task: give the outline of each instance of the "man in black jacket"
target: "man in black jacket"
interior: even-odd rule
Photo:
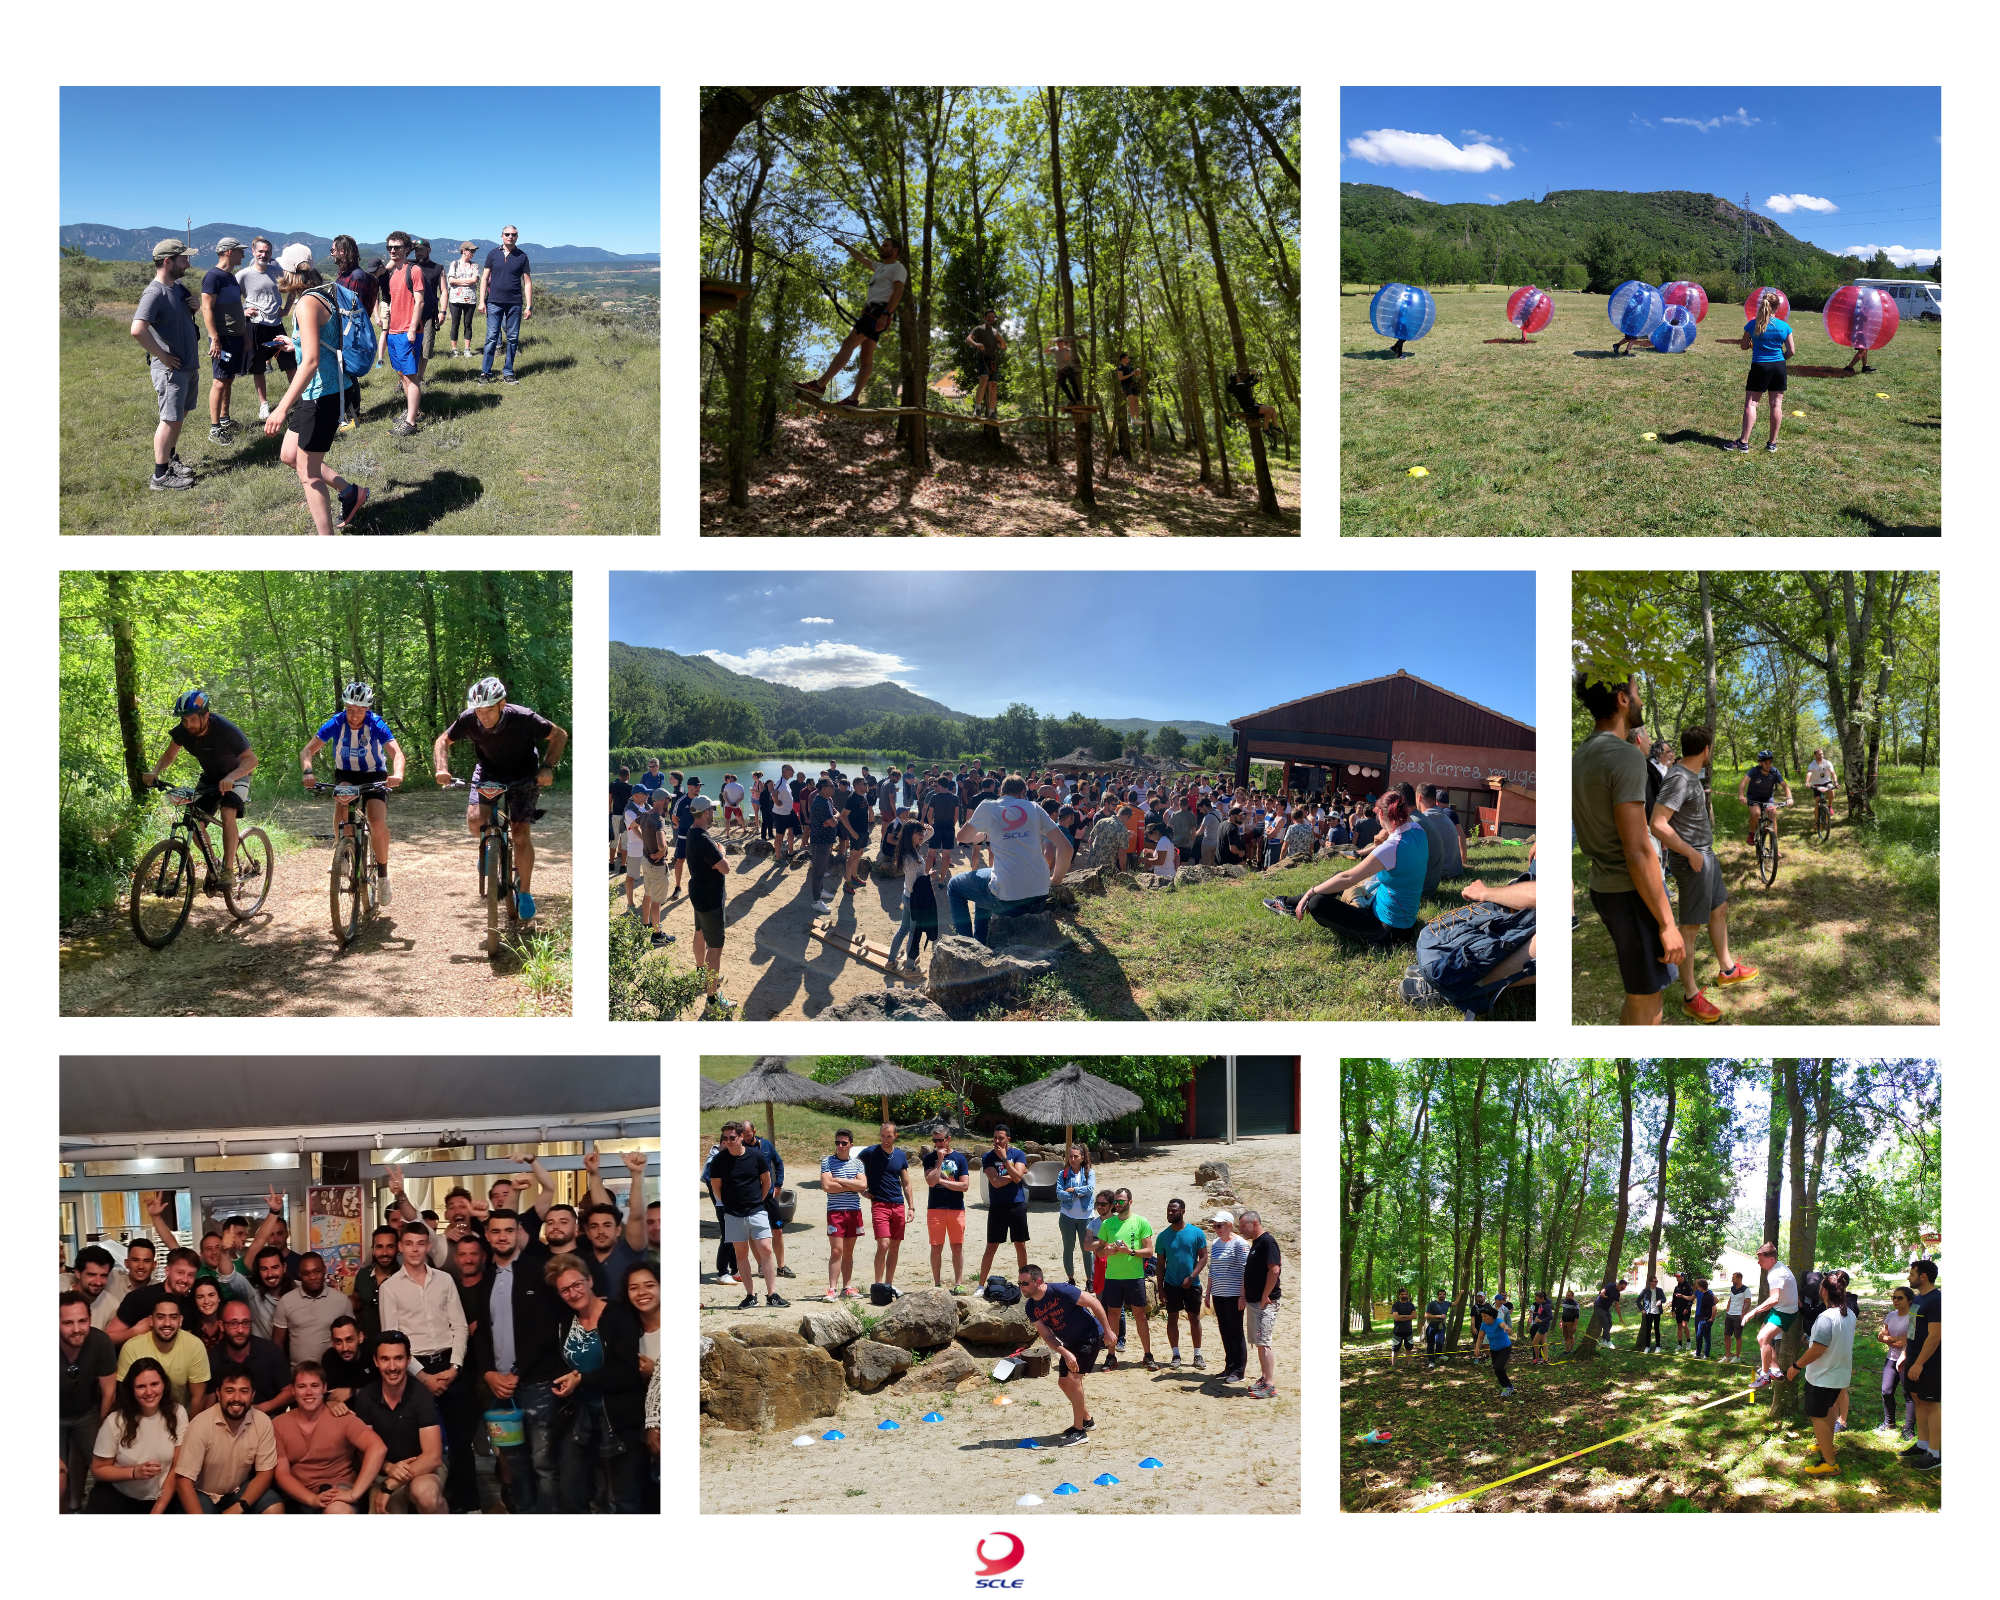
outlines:
[[[491,1253],[487,1289],[487,1316],[472,1335],[470,1368],[481,1375],[498,1408],[512,1406],[523,1413],[525,1444],[499,1452],[511,1486],[513,1512],[553,1514],[559,1510],[556,1415],[560,1404],[552,1384],[566,1372],[558,1325],[565,1312],[542,1273],[550,1252],[545,1245],[527,1240],[513,1210],[501,1209],[489,1213],[485,1237]]]

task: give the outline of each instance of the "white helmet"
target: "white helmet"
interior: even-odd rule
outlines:
[[[372,687],[365,681],[357,680],[346,685],[342,692],[342,701],[344,706],[372,707],[374,699]]]
[[[475,683],[467,692],[467,709],[472,710],[502,704],[507,696],[506,686],[498,677],[488,676]]]

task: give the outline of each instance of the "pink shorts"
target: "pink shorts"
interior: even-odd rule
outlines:
[[[858,1238],[861,1234],[861,1215],[858,1208],[828,1212],[827,1231],[829,1237],[842,1238]]]
[[[928,1237],[930,1244],[937,1245],[945,1243],[963,1244],[965,1235],[965,1212],[961,1209],[933,1209],[926,1210]]]
[[[871,1201],[871,1219],[873,1236],[901,1241],[905,1237],[906,1209],[903,1205],[888,1205]]]

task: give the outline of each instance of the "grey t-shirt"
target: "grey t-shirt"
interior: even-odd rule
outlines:
[[[1655,810],[1664,807],[1671,812],[1671,823],[1676,834],[1691,848],[1706,849],[1712,845],[1713,831],[1707,796],[1697,773],[1676,762],[1667,773],[1655,803]]]
[[[194,365],[198,356],[197,336],[194,322],[181,295],[174,286],[162,282],[156,277],[148,283],[141,296],[135,312],[135,320],[151,323],[159,342],[187,368]]]
[[[262,270],[253,262],[246,265],[236,274],[246,312],[251,321],[268,326],[278,324],[281,320],[283,299],[279,284],[279,270],[274,263],[269,270]]]
[[[1602,893],[1633,892],[1634,886],[1613,815],[1613,806],[1630,802],[1643,808],[1647,799],[1647,757],[1635,745],[1608,732],[1597,732],[1575,751],[1572,764],[1572,819],[1582,851],[1590,863],[1589,890]]]
[[[1457,830],[1448,813],[1440,808],[1418,813],[1418,820],[1430,842],[1430,850],[1423,893],[1428,898],[1444,876],[1458,874],[1463,865]]]

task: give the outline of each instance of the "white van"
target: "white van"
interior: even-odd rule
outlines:
[[[1928,280],[1893,280],[1855,279],[1856,285],[1876,288],[1896,299],[1899,318],[1906,320],[1917,318],[1941,319],[1941,285]]]

